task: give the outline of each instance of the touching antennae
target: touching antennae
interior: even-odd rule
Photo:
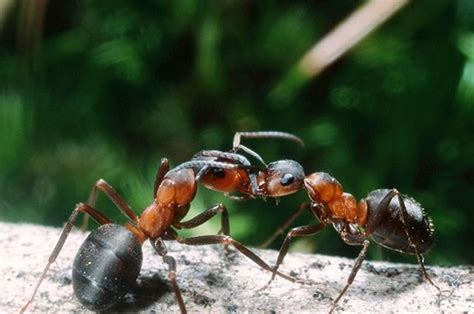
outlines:
[[[186,168],[199,170],[206,166],[225,169],[233,170],[238,169],[242,169],[252,171],[257,171],[262,169],[256,166],[250,165],[245,165],[233,164],[226,162],[222,162],[210,160],[204,160],[206,159],[201,160],[193,160],[183,163],[179,165],[170,171],[178,171]]]
[[[247,147],[241,144],[241,138],[253,138],[278,139],[282,139],[291,141],[295,142],[304,148],[304,143],[302,139],[290,133],[277,131],[258,131],[256,132],[236,132],[234,136],[232,152],[236,152],[242,150],[248,154],[254,157],[262,163],[266,168],[267,165],[259,154]]]
[[[277,131],[259,131],[257,132],[236,132],[234,136],[233,143],[233,150],[235,151],[240,146],[241,138],[263,138],[278,139],[282,139],[291,141],[295,142],[304,148],[305,145],[303,140],[297,136],[290,133]]]
[[[212,157],[231,161],[236,162],[242,165],[250,165],[250,163],[248,159],[242,155],[230,152],[224,152],[216,150],[202,150],[194,155],[192,159],[193,160],[200,160],[206,158],[212,158]]]

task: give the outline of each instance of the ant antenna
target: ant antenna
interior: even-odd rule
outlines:
[[[236,132],[234,136],[232,152],[237,152],[238,150],[242,150],[248,154],[254,157],[262,163],[266,167],[267,167],[266,163],[262,159],[259,154],[244,145],[240,144],[242,138],[268,138],[283,139],[295,142],[304,148],[304,143],[302,139],[292,134],[286,132],[274,131],[259,131],[257,132]]]
[[[262,168],[250,165],[245,165],[233,164],[225,162],[221,162],[210,160],[193,160],[191,161],[185,162],[179,165],[170,171],[176,171],[181,170],[187,168],[195,169],[199,169],[198,172],[198,176],[195,177],[196,181],[199,181],[200,177],[210,168],[207,167],[211,167],[234,170],[237,169],[242,169],[252,171],[258,171]],[[201,171],[204,167],[205,170]]]

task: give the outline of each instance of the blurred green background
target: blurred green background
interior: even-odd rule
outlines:
[[[174,166],[191,158],[194,153],[203,149],[230,149],[234,132],[248,130],[279,130],[294,133],[306,141],[305,149],[290,143],[271,140],[247,140],[245,144],[259,152],[266,161],[288,158],[299,160],[307,172],[326,171],[338,179],[347,191],[361,199],[374,189],[395,187],[419,201],[433,219],[436,227],[436,244],[427,257],[428,264],[445,265],[474,262],[473,244],[474,122],[474,2],[470,0],[429,0],[412,3],[317,78],[306,80],[292,72],[293,67],[309,48],[363,2],[359,1],[181,1],[133,0],[71,1],[49,0],[28,1],[2,0],[0,17],[0,220],[61,226],[77,202],[86,200],[93,183],[101,177],[113,185],[138,213],[152,201],[153,178],[160,159],[167,156]],[[231,212],[231,234],[247,245],[257,245],[267,238],[307,196],[303,192],[281,199],[277,206],[273,200],[232,201],[215,192],[199,189],[190,217],[223,200]],[[321,235],[297,240],[291,250],[355,257],[360,248],[346,246],[334,230],[327,228]],[[382,250],[373,245],[369,257],[416,262],[415,258]],[[97,206],[115,220],[125,221],[102,194]],[[216,233],[219,222],[218,218],[191,234]],[[295,225],[314,221],[309,215],[301,218]],[[279,247],[281,237],[272,247]]]

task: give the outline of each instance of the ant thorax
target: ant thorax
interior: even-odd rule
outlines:
[[[355,198],[352,194],[344,192],[341,184],[334,178],[328,174],[323,172],[317,172],[307,176],[304,180],[304,186],[312,202],[319,204],[325,207],[324,213],[321,213],[322,217],[333,222],[339,220],[364,226],[367,215],[367,207],[364,201],[358,204]]]

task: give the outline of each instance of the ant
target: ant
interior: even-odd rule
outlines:
[[[316,172],[304,178],[304,187],[311,201],[302,205],[297,212],[301,213],[302,209],[309,209],[320,222],[316,225],[306,225],[293,228],[288,232],[280,249],[273,275],[268,284],[273,280],[279,267],[288,251],[289,244],[294,237],[314,235],[321,231],[330,222],[346,244],[362,246],[362,249],[357,258],[345,286],[333,302],[331,312],[351,285],[366,256],[371,239],[383,247],[403,253],[416,255],[418,263],[425,279],[440,292],[440,288],[432,281],[425,268],[422,254],[426,252],[432,247],[434,239],[434,227],[431,219],[427,215],[419,203],[395,189],[378,189],[368,193],[367,197],[357,202],[353,195],[343,192],[343,187],[336,179],[324,172]],[[296,214],[289,218],[294,219]]]
[[[271,267],[256,255],[229,235],[229,225],[227,209],[222,203],[209,208],[188,221],[181,221],[187,214],[197,189],[196,176],[203,167],[209,167],[241,172],[243,168],[250,174],[252,167],[242,159],[246,165],[208,160],[194,160],[181,164],[170,171],[168,159],[163,158],[156,175],[153,193],[154,200],[138,217],[124,199],[105,180],[99,179],[93,187],[87,203],[78,203],[72,212],[54,248],[30,298],[21,310],[22,314],[33,301],[35,296],[51,265],[57,258],[80,212],[93,218],[100,226],[89,234],[76,255],[73,266],[72,281],[75,295],[84,306],[93,311],[101,311],[109,308],[118,302],[132,287],[140,273],[142,262],[142,245],[147,239],[168,266],[168,277],[171,282],[181,312],[186,314],[186,308],[176,280],[176,263],[173,257],[169,256],[164,240],[175,240],[181,244],[194,245],[221,244],[225,246],[231,245],[265,270],[272,271]],[[186,238],[179,237],[175,229],[187,229],[197,227],[217,214],[221,213],[221,235],[209,235]],[[115,224],[106,216],[98,210],[94,208],[99,190],[106,194],[128,220],[124,226]],[[283,278],[293,282],[298,282],[295,278],[279,273],[277,274]],[[239,158],[233,155],[234,160]]]
[[[306,225],[293,228],[288,232],[282,245],[270,280],[267,286],[274,280],[277,271],[287,253],[291,241],[294,237],[315,235],[331,223],[346,244],[362,246],[346,284],[333,303],[331,312],[351,285],[366,256],[371,239],[383,247],[403,253],[416,255],[419,264],[424,278],[440,292],[440,288],[432,281],[425,268],[422,255],[430,249],[433,244],[434,236],[434,229],[432,221],[418,202],[394,189],[382,189],[374,190],[358,203],[353,195],[343,191],[343,186],[334,178],[325,172],[318,172],[305,176],[303,168],[298,162],[291,160],[280,160],[267,165],[265,169],[253,175],[253,183],[240,185],[246,187],[253,185],[252,189],[239,189],[245,198],[252,197],[272,197],[288,195],[296,192],[304,188],[310,198],[310,202],[303,203],[294,214],[262,246],[267,246],[280,234],[303,212],[309,209],[320,223],[316,225]],[[200,180],[205,185],[208,180],[214,184],[221,176],[224,180],[227,170],[215,168]],[[218,160],[232,161],[226,157],[224,152],[214,151],[204,151],[197,154],[194,158],[214,157]],[[269,137],[270,132],[253,132],[251,137]],[[265,164],[260,156],[246,147],[244,150]],[[284,137],[303,143],[299,138],[284,133]],[[234,138],[234,152],[240,141],[237,134]]]

